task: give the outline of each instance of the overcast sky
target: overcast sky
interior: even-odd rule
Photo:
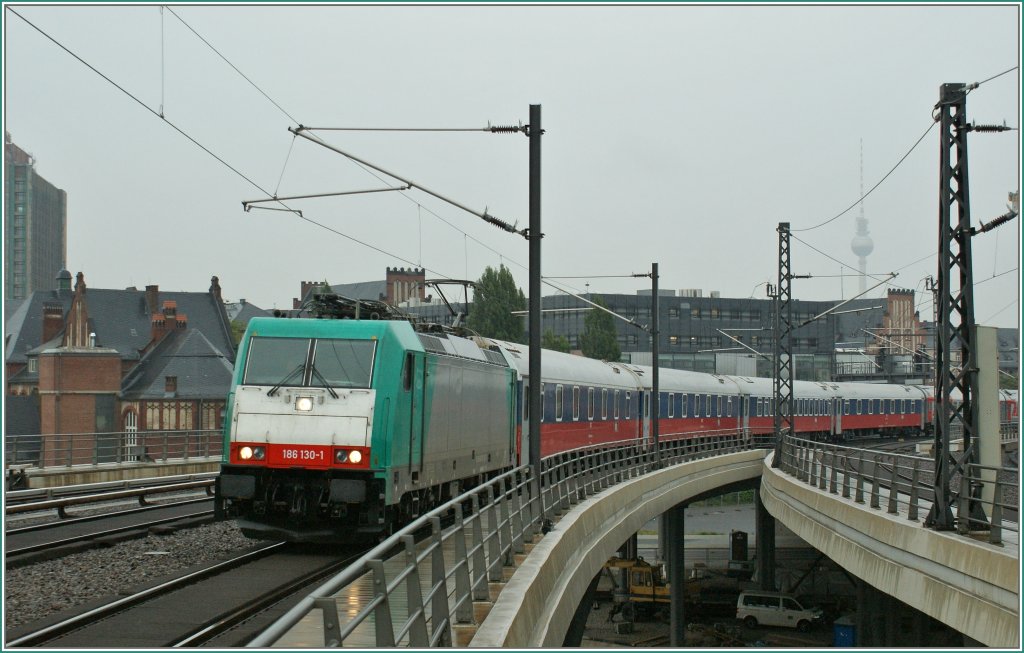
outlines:
[[[661,288],[717,290],[725,297],[765,296],[764,281],[776,281],[778,222],[792,223],[792,272],[817,277],[793,282],[793,298],[828,300],[857,294],[856,259],[850,248],[860,207],[817,229],[861,197],[861,142],[864,191],[880,181],[928,130],[941,83],[988,80],[1020,63],[1020,6],[297,6],[133,6],[55,6],[4,4],[4,125],[15,143],[36,157],[38,173],[68,193],[68,268],[96,288],[157,285],[166,290],[204,291],[217,274],[227,300],[245,298],[263,308],[290,308],[302,279],[344,283],[382,279],[388,266],[424,265],[428,277],[478,278],[487,265],[506,264],[526,290],[528,242],[419,191],[292,201],[307,220],[287,212],[241,209],[245,199],[382,188],[400,184],[287,132],[288,126],[462,128],[529,122],[529,104],[543,106],[543,275],[629,275],[660,263]],[[318,132],[327,142],[470,207],[524,227],[528,224],[528,141],[522,134]],[[916,289],[923,319],[933,317],[924,277],[936,274],[939,132],[937,125],[862,205],[874,243],[868,273],[899,272],[892,287]],[[1020,220],[974,239],[977,320],[988,325],[1019,325]],[[1020,131],[969,136],[970,199],[975,225],[1006,212],[1007,194],[1020,186]],[[1019,125],[1020,70],[983,82],[966,100],[969,121]],[[650,286],[647,279],[592,279],[591,292],[630,292]],[[135,97],[137,102],[59,47],[69,50]],[[15,10],[61,45],[56,44],[9,10]],[[586,291],[586,279],[559,282]]]

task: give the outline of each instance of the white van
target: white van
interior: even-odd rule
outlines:
[[[743,621],[745,626],[753,628],[759,625],[790,627],[805,632],[822,621],[823,611],[819,608],[805,609],[792,595],[780,592],[758,591],[742,591],[737,602],[737,618]]]

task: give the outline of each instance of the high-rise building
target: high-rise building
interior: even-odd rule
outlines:
[[[56,290],[55,274],[66,267],[67,221],[67,194],[36,173],[34,158],[12,142],[10,134],[5,132],[4,239],[4,299],[24,299],[37,290]]]

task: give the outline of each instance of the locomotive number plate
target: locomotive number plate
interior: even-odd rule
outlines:
[[[329,466],[331,459],[331,447],[319,446],[296,446],[286,445],[272,448],[269,463],[274,464],[323,466]]]

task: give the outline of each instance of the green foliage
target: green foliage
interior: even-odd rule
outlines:
[[[468,327],[483,336],[520,343],[524,343],[524,318],[511,312],[526,310],[527,304],[522,290],[517,287],[510,271],[503,264],[496,270],[489,265],[476,283],[473,301],[467,322]]]
[[[550,327],[543,333],[541,343],[542,348],[566,353],[570,353],[570,344],[568,338],[562,335],[556,335]]]
[[[612,361],[619,361],[621,354],[621,350],[618,344],[613,315],[599,309],[594,309],[588,312],[584,320],[584,331],[580,337],[580,347],[585,356],[601,360]],[[593,303],[606,308],[606,304],[598,296]]]
[[[999,387],[1002,389],[1012,389],[1014,390],[1019,389],[1019,377],[1006,374],[999,374]]]
[[[232,341],[236,350],[243,336],[246,329],[246,325],[239,321],[233,319],[230,323]]]

